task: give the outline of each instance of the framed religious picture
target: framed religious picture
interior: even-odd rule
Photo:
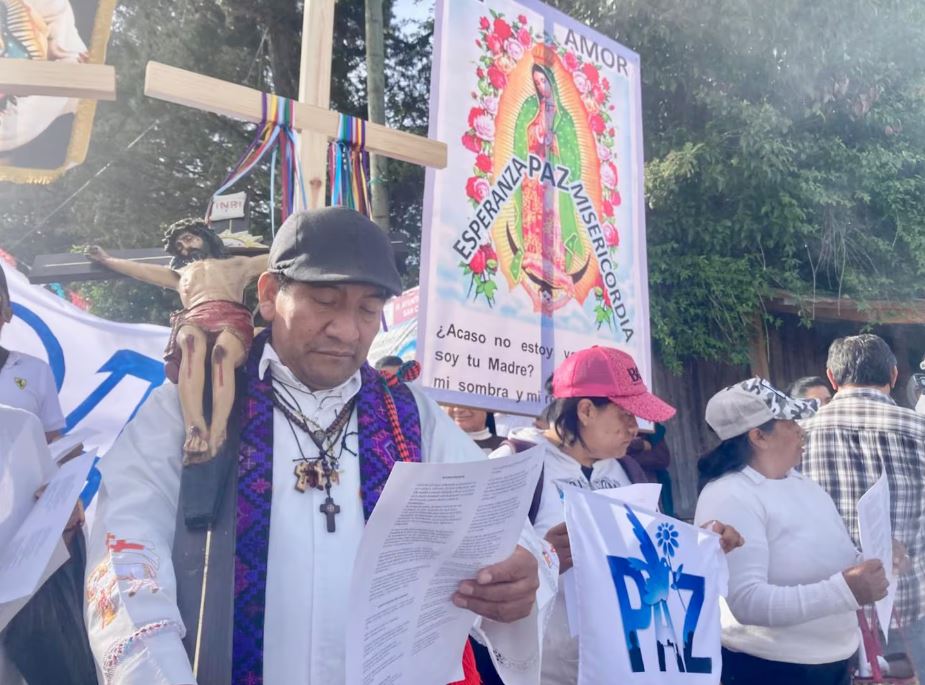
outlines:
[[[43,183],[52,181],[66,170],[83,162],[87,153],[97,101],[36,95],[14,96],[0,92],[0,181]],[[0,58],[97,63],[104,62],[116,0],[0,0]]]

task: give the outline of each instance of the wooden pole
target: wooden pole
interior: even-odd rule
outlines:
[[[84,64],[56,61],[52,62],[21,59],[0,59],[0,93],[18,96],[34,95],[105,100],[116,100],[115,70],[113,66],[102,64]]]
[[[385,124],[384,63],[385,59],[383,0],[365,0],[365,22],[367,81],[368,119],[372,123]],[[389,194],[385,179],[388,171],[388,158],[380,155],[372,155],[370,160],[371,184],[370,201],[371,217],[374,222],[386,231],[390,231]]]
[[[329,110],[330,102],[331,68],[333,56],[334,0],[304,0],[299,93],[299,102]],[[326,186],[326,161],[328,140],[326,136],[303,129],[300,134],[300,156],[309,209],[324,206]]]

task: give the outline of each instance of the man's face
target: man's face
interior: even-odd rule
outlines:
[[[313,390],[330,389],[348,380],[365,362],[373,339],[378,332],[385,298],[379,287],[362,284],[345,284],[326,286],[295,282],[281,289],[275,275],[265,272],[257,283],[261,315],[272,325],[273,347],[282,361],[300,381]]]
[[[193,257],[200,253],[205,253],[205,241],[194,233],[186,232],[176,238],[174,242],[176,250],[181,257]]]

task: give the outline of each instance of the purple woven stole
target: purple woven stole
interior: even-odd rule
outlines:
[[[255,339],[245,367],[240,441],[236,531],[232,684],[237,685],[258,685],[262,684],[265,602],[273,472],[273,414],[272,389],[269,370],[263,382],[258,375],[258,366],[270,332],[266,331]],[[379,497],[394,463],[399,460],[420,461],[421,429],[417,405],[410,390],[403,384],[388,383],[371,367],[365,364],[361,371],[362,385],[357,399],[359,458],[362,500],[365,518],[369,517]]]

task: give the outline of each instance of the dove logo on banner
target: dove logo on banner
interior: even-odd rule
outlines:
[[[6,274],[14,315],[11,323],[3,327],[1,343],[4,347],[30,354],[49,362],[66,419],[66,431],[80,429],[93,436],[84,442],[87,447],[94,446],[105,452],[153,389],[163,383],[165,377],[162,357],[169,331],[165,327],[142,324],[121,324],[99,318],[81,310],[43,288],[29,283],[25,276],[6,264],[0,264]]]
[[[713,685],[720,682],[721,660],[719,597],[725,593],[728,573],[717,535],[654,512],[645,510],[619,500],[619,490],[607,497],[572,487],[565,489],[566,517],[574,565],[580,635],[579,684],[615,683]]]

